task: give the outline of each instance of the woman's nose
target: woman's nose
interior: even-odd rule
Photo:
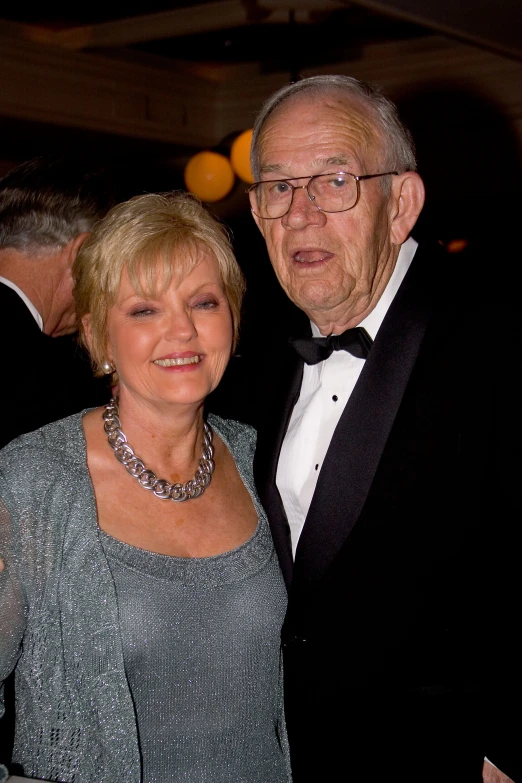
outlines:
[[[185,311],[180,311],[170,314],[166,325],[165,334],[165,339],[172,341],[178,340],[187,341],[191,339],[197,335],[197,331],[189,313]]]

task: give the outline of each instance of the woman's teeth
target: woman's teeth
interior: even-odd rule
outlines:
[[[191,364],[198,364],[201,359],[199,355],[195,355],[190,357],[175,358],[154,360],[154,363],[160,366],[164,367],[179,366]]]

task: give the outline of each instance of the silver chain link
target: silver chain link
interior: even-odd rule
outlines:
[[[121,428],[119,417],[118,398],[113,398],[105,406],[103,414],[104,428],[108,438],[108,442],[114,453],[116,458],[137,481],[144,489],[152,491],[158,498],[180,502],[196,498],[202,495],[211,480],[215,465],[213,459],[214,454],[212,429],[205,421],[203,425],[203,434],[204,440],[201,459],[194,478],[182,484],[178,483],[171,484],[163,479],[158,479],[154,472],[146,467],[142,459],[137,456],[134,452]]]

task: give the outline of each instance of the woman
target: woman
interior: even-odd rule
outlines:
[[[289,780],[287,748],[282,717],[278,638],[287,599],[264,514],[256,497],[251,472],[254,432],[244,425],[214,417],[204,420],[204,401],[221,379],[236,339],[243,280],[223,229],[192,197],[179,194],[139,196],[113,209],[84,244],[73,269],[79,330],[98,372],[110,373],[119,397],[106,406],[65,419],[14,441],[0,453],[0,552],[5,564],[0,579],[0,681],[16,667],[17,719],[14,759],[31,777],[80,783],[158,782],[275,783]]]

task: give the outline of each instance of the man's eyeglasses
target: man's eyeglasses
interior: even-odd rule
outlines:
[[[360,181],[384,176],[397,175],[397,171],[374,174],[356,175],[346,172],[329,173],[304,177],[297,177],[281,180],[270,180],[253,183],[247,190],[249,196],[252,212],[257,216],[264,219],[275,219],[283,217],[290,209],[296,189],[306,189],[310,201],[321,211],[331,213],[347,211],[356,206],[360,197]],[[306,184],[299,186],[293,185],[292,181],[308,179]]]

